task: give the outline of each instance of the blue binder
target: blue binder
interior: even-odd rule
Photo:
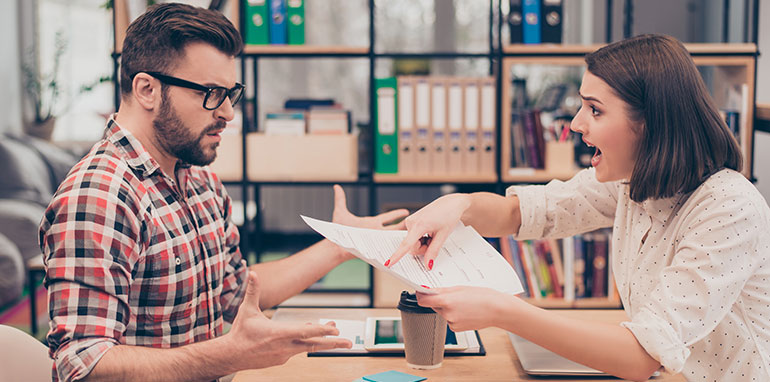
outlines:
[[[540,10],[541,4],[541,0],[523,0],[522,11],[524,16],[523,31],[523,39],[525,44],[541,44],[541,15]]]
[[[287,10],[285,0],[270,0],[270,13],[269,36],[271,44],[287,44],[287,25],[286,21],[287,15]]]

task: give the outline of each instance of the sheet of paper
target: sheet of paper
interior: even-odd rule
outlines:
[[[407,231],[379,230],[350,227],[302,216],[303,220],[312,228],[328,239],[376,268],[381,269],[395,276],[420,292],[433,293],[432,288],[458,286],[471,286],[486,287],[510,294],[518,294],[524,292],[521,283],[513,269],[496,250],[471,227],[460,226],[449,236],[436,259],[432,270],[427,270],[417,256],[408,254],[392,267],[385,267],[384,263],[395,251],[406,236]]]

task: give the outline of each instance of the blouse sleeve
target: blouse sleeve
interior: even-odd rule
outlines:
[[[602,183],[596,180],[595,171],[592,167],[580,172],[567,182],[553,180],[546,185],[522,186],[512,186],[507,189],[506,196],[518,195],[520,201],[521,227],[515,239],[561,238],[606,227],[612,226],[617,205],[618,183],[612,182]]]
[[[694,209],[688,213],[682,225],[684,229],[674,239],[678,242],[671,264],[663,269],[657,277],[657,283],[652,293],[642,302],[639,310],[633,314],[631,321],[621,324],[631,331],[648,353],[670,372],[680,372],[690,354],[688,347],[711,333],[732,309],[747,281],[761,264],[762,255],[759,250],[761,219],[757,212],[759,208],[753,205],[749,199],[737,195],[733,196],[717,197],[712,194],[706,194],[696,200]]]

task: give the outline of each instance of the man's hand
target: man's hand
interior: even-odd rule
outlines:
[[[406,229],[403,220],[396,224],[390,224],[409,215],[409,211],[405,209],[399,209],[390,211],[371,217],[359,217],[353,214],[347,209],[345,192],[340,185],[334,185],[334,206],[332,222],[348,226],[360,228],[381,229]]]
[[[239,358],[236,365],[238,370],[262,368],[283,364],[290,358],[298,353],[340,348],[349,348],[353,345],[348,340],[339,338],[327,338],[323,336],[338,336],[339,332],[332,322],[325,325],[286,323],[271,321],[264,315],[259,307],[259,292],[257,273],[250,271],[248,277],[248,283],[245,296],[233,323],[230,332],[226,335],[236,354]]]
[[[403,220],[395,224],[389,224],[409,215],[409,211],[405,209],[399,209],[390,211],[371,217],[361,217],[354,215],[347,209],[345,192],[340,185],[334,185],[334,206],[332,222],[348,226],[360,228],[402,230],[406,228],[405,224]],[[346,260],[354,258],[352,254],[344,252]]]

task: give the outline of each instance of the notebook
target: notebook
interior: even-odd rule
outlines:
[[[608,376],[608,374],[602,372],[569,360],[527,340],[509,332],[508,335],[524,371],[529,375],[540,376],[554,375],[573,376]]]

